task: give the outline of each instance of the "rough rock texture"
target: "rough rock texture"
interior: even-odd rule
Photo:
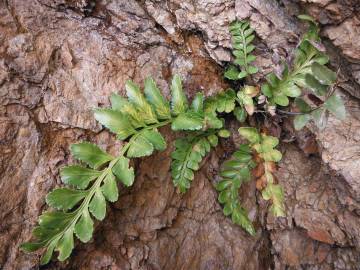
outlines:
[[[217,149],[207,157],[187,194],[179,195],[173,187],[169,172],[171,146],[164,152],[136,162],[137,176],[135,185],[130,189],[124,189],[118,202],[110,206],[106,220],[98,224],[92,243],[78,244],[70,260],[63,263],[54,261],[43,269],[325,269],[360,269],[360,104],[360,53],[359,49],[360,13],[358,0],[304,0],[300,1],[250,0],[148,0],[140,1],[118,0],[95,1],[85,0],[2,0],[0,4],[0,169],[0,269],[38,269],[39,257],[35,254],[23,254],[18,248],[20,243],[29,239],[38,215],[45,209],[44,198],[48,191],[60,183],[59,168],[71,161],[68,149],[71,143],[86,139],[97,143],[114,154],[121,145],[95,122],[91,111],[94,107],[107,105],[110,92],[124,93],[123,84],[129,78],[141,83],[147,75],[152,75],[161,87],[165,95],[169,95],[169,80],[176,72],[184,78],[187,94],[190,98],[199,89],[210,95],[228,87],[222,78],[223,66],[231,59],[228,24],[235,19],[249,18],[252,26],[256,30],[257,60],[261,73],[255,79],[279,66],[280,60],[290,55],[304,29],[295,15],[307,11],[320,22],[333,67],[339,70],[341,79],[339,89],[345,97],[348,114],[346,121],[341,122],[330,117],[327,129],[320,131],[309,125],[310,131],[296,133],[295,142],[282,144],[284,157],[277,175],[286,192],[287,218],[276,220],[266,213],[267,204],[257,194],[254,181],[246,186],[240,194],[259,232],[252,238],[223,216],[213,188],[220,162],[234,150],[240,139],[235,134],[229,142],[223,141]],[[169,129],[163,128],[170,146],[174,138]],[[230,126],[236,131],[237,124],[231,121]]]

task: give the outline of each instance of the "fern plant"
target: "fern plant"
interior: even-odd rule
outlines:
[[[96,145],[88,142],[73,144],[70,149],[71,153],[81,163],[64,167],[60,171],[61,179],[65,186],[52,190],[46,197],[46,202],[51,209],[40,215],[38,224],[33,231],[35,241],[24,243],[21,249],[31,252],[41,249],[45,251],[41,259],[41,264],[49,263],[54,251],[58,251],[58,260],[63,261],[69,257],[74,247],[74,234],[83,243],[90,241],[94,230],[94,219],[101,221],[106,217],[106,202],[115,202],[118,198],[118,181],[128,188],[133,185],[135,178],[134,170],[129,159],[150,156],[155,150],[162,151],[167,147],[166,141],[159,131],[162,126],[170,125],[172,130],[186,132],[174,142],[175,149],[172,154],[171,173],[174,185],[183,193],[188,190],[202,161],[211,148],[217,146],[220,137],[225,138],[230,137],[230,132],[224,128],[224,114],[233,113],[237,120],[242,123],[258,112],[282,113],[295,115],[294,124],[296,129],[303,128],[312,118],[318,126],[323,127],[328,111],[342,120],[345,116],[345,109],[341,98],[334,93],[336,77],[336,73],[327,68],[328,58],[320,49],[317,25],[310,16],[300,16],[310,23],[309,30],[304,36],[295,51],[295,56],[292,66],[286,64],[280,77],[271,72],[266,78],[267,82],[261,86],[253,85],[245,85],[238,90],[228,89],[214,96],[205,98],[203,93],[197,93],[190,104],[184,93],[180,76],[174,75],[171,84],[171,102],[167,101],[158,88],[153,79],[147,78],[144,83],[144,92],[132,80],[125,84],[127,98],[114,94],[110,95],[111,108],[100,108],[95,110],[95,119],[117,136],[124,143],[117,156],[112,156]],[[219,191],[218,201],[223,205],[223,213],[253,236],[256,232],[246,210],[242,205],[238,193],[242,185],[251,180],[252,176],[256,177],[256,187],[261,193],[263,199],[271,202],[270,211],[276,217],[285,217],[284,193],[275,176],[277,162],[281,161],[282,155],[276,148],[279,143],[278,139],[252,127],[239,127],[239,134],[249,143],[240,145],[229,160],[225,161],[220,170],[220,178],[215,188]],[[230,30],[232,35],[235,59],[234,64],[240,67],[240,71],[233,65],[225,73],[225,77],[234,80],[239,80],[256,73],[258,69],[250,64],[255,60],[255,56],[251,54],[255,47],[251,43],[255,36],[247,21],[231,23]],[[288,106],[293,97],[297,112],[269,109],[278,106]],[[315,97],[320,105],[310,103]]]
[[[270,107],[271,105],[289,106],[289,98],[297,98],[295,103],[300,113],[294,118],[294,124],[296,129],[302,129],[311,119],[320,128],[324,128],[326,124],[326,119],[327,111],[329,111],[342,121],[345,117],[345,107],[340,97],[333,91],[336,80],[336,73],[329,69],[326,65],[329,61],[328,56],[319,49],[323,47],[320,44],[319,29],[317,25],[310,16],[301,15],[300,18],[309,22],[309,29],[296,49],[292,68],[291,70],[286,63],[280,78],[274,72],[266,76],[267,83],[263,84],[261,88],[262,92],[268,99]],[[323,104],[312,106],[305,101],[304,97],[310,102],[312,96]]]
[[[262,97],[260,94],[259,87],[246,85],[238,91],[235,99],[238,105],[234,109],[234,114],[239,122],[243,122],[262,106],[271,114],[275,114],[274,108],[278,105],[285,107],[290,104],[290,98],[295,98],[294,103],[299,112],[292,112],[280,111],[286,114],[295,115],[294,122],[295,129],[301,129],[312,119],[319,128],[323,128],[326,123],[326,115],[328,110],[340,119],[345,119],[345,109],[341,98],[333,92],[336,74],[325,66],[329,60],[327,56],[321,49],[319,34],[319,30],[315,21],[307,15],[300,15],[299,18],[309,23],[309,29],[295,50],[295,57],[291,68],[285,63],[281,76],[271,73],[266,76],[267,83],[261,86]],[[274,216],[280,217],[285,216],[284,196],[282,187],[277,184],[273,173],[276,171],[276,162],[280,161],[282,157],[281,153],[275,149],[279,142],[277,138],[265,134],[261,134],[254,128],[245,128],[239,128],[239,133],[250,142],[249,146],[254,152],[255,159],[258,164],[257,168],[262,168],[257,176],[257,188],[261,191],[263,199],[272,201],[270,209]],[[232,218],[234,222],[240,225],[252,235],[255,231],[247,215],[246,210],[241,208],[238,196],[236,191],[247,178],[241,178],[240,184],[236,175],[236,169],[232,168],[231,173],[224,171],[231,175],[230,179],[223,179],[216,188],[220,191],[219,202],[224,204],[224,215],[230,215],[235,207],[241,215],[236,219]],[[243,36],[243,26],[250,27],[247,21],[235,22],[231,25],[231,33],[235,41],[242,42],[238,35]],[[244,72],[239,77],[236,68],[232,67],[223,74],[227,78],[235,80],[251,75],[251,72]],[[306,100],[311,101],[311,94],[321,101],[321,106],[311,106]],[[234,45],[233,55],[239,55],[238,48],[245,48],[248,43],[244,42],[239,46]],[[229,163],[242,169],[237,159],[225,162],[225,168],[229,167]],[[241,59],[247,58],[241,52]],[[240,60],[240,65],[244,67],[244,62]],[[236,59],[233,63],[238,63]]]
[[[238,80],[246,77],[246,76],[254,74],[258,72],[258,68],[250,63],[254,62],[257,58],[252,53],[255,47],[252,43],[255,37],[254,33],[253,35],[254,30],[250,26],[249,22],[245,21],[235,21],[230,25],[229,29],[232,36],[233,55],[235,56],[234,65],[231,65],[225,73],[225,77],[231,80]],[[235,65],[240,66],[240,72],[239,70]]]

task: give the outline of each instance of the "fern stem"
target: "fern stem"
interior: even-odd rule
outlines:
[[[244,61],[245,71],[248,72],[247,54],[247,48],[246,39],[245,35],[244,30],[241,30],[241,33],[244,46],[243,51],[244,49]]]

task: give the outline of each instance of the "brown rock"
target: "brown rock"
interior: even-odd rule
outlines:
[[[151,0],[142,1],[42,0],[36,1],[10,0],[0,2],[0,214],[0,269],[39,269],[39,255],[20,252],[19,244],[31,238],[30,230],[35,226],[38,215],[46,209],[44,198],[49,189],[60,185],[59,168],[74,161],[69,156],[69,145],[79,140],[91,140],[115,155],[122,144],[95,122],[92,112],[93,107],[109,105],[108,97],[113,91],[124,95],[124,82],[129,78],[141,84],[148,75],[152,75],[165,95],[169,97],[169,84],[172,74],[179,73],[183,78],[187,96],[191,97],[199,90],[210,96],[226,87],[220,66],[231,59],[228,24],[236,18],[248,18],[257,35],[256,63],[261,69],[255,81],[274,69],[291,54],[303,29],[302,25],[295,17],[303,8],[309,10],[323,26],[323,32],[330,40],[327,46],[332,49],[332,64],[336,69],[340,66],[345,79],[340,86],[353,97],[347,97],[348,118],[342,123],[331,117],[328,126],[323,132],[313,128],[320,149],[321,158],[314,156],[317,151],[307,151],[308,156],[291,144],[282,145],[283,159],[276,176],[285,189],[288,218],[275,219],[266,213],[268,204],[258,197],[254,181],[244,185],[239,195],[257,229],[257,236],[251,237],[223,215],[212,184],[216,183],[219,166],[242,140],[236,132],[238,123],[229,119],[229,126],[234,134],[229,141],[222,141],[219,147],[206,158],[188,193],[180,196],[174,189],[169,171],[173,137],[167,127],[162,130],[168,141],[168,150],[134,162],[137,169],[136,184],[130,189],[122,189],[119,201],[109,206],[106,221],[97,224],[93,240],[87,244],[77,243],[72,258],[62,263],[53,260],[47,269],[323,269],[358,269],[360,262],[360,223],[359,148],[359,105],[357,101],[360,78],[358,42],[359,33],[358,6],[356,1],[303,1],[301,8],[296,1],[235,0],[171,0],[167,1]],[[335,60],[344,54],[348,59]],[[304,143],[303,149],[313,148]]]
[[[326,28],[324,32],[333,42],[337,46],[342,50],[343,54],[351,59],[356,60],[360,60],[360,49],[358,45],[356,45],[360,43],[360,19],[356,16],[346,20],[339,25],[334,27],[330,27]]]

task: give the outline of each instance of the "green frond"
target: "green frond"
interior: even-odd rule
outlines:
[[[186,192],[186,190],[190,188],[190,184],[194,177],[194,171],[197,171],[199,169],[200,163],[207,153],[210,151],[211,147],[215,147],[218,143],[218,139],[214,131],[209,132],[201,133],[192,136],[188,136],[184,138],[180,138],[175,141],[175,151],[171,155],[172,159],[171,168],[171,172],[173,180],[174,185],[179,188],[180,192]]]
[[[58,258],[61,262],[69,257],[74,247],[74,233],[81,242],[87,242],[92,238],[94,223],[93,218],[102,221],[106,215],[106,201],[115,202],[119,195],[117,180],[127,187],[132,186],[135,178],[134,168],[130,166],[130,158],[144,157],[150,155],[156,150],[160,151],[166,149],[166,141],[157,129],[171,123],[173,130],[198,130],[203,128],[205,123],[204,112],[204,94],[198,93],[195,97],[190,107],[183,91],[180,76],[175,76],[172,83],[172,111],[169,102],[162,96],[153,79],[149,78],[145,80],[144,96],[139,87],[131,81],[127,81],[126,88],[128,99],[115,94],[110,95],[112,108],[95,109],[95,118],[121,140],[128,140],[122,148],[118,156],[114,157],[101,149],[97,145],[86,142],[80,142],[70,147],[72,156],[90,167],[79,165],[72,165],[62,168],[60,172],[61,178],[66,187],[54,189],[46,196],[46,201],[50,208],[56,209],[44,213],[39,219],[39,225],[32,231],[36,241],[22,244],[22,249],[31,252],[42,248],[46,249],[41,260],[41,265],[49,262],[54,251],[58,251]],[[210,134],[193,144],[193,153],[189,154],[188,167],[182,171],[181,176],[176,178],[182,183],[193,178],[193,170],[211,146],[217,143],[217,136]],[[226,136],[226,131],[221,133]]]
[[[250,25],[248,21],[236,21],[231,23],[229,29],[232,36],[233,54],[235,57],[234,63],[235,65],[231,65],[226,71],[224,75],[227,78],[231,80],[239,80],[258,72],[258,68],[250,64],[256,60],[256,56],[252,54],[252,53],[255,48],[255,46],[251,44],[255,37],[254,33],[254,29],[250,28]],[[236,65],[240,67],[240,70],[235,66]]]
[[[241,136],[242,136],[250,142],[250,147],[255,150],[260,158],[264,160],[265,175],[266,181],[266,187],[262,191],[262,195],[265,200],[271,200],[272,204],[270,209],[274,216],[279,217],[285,216],[285,211],[283,190],[281,186],[274,183],[274,177],[268,167],[271,167],[271,162],[279,162],[282,158],[281,152],[274,148],[279,144],[279,140],[275,137],[264,134],[260,134],[255,128],[246,127],[242,127],[238,129]]]
[[[250,171],[257,165],[253,160],[251,150],[248,145],[245,144],[240,146],[239,150],[234,153],[231,159],[225,162],[220,173],[221,179],[216,186],[216,188],[219,192],[218,201],[224,205],[223,211],[225,216],[231,216],[233,223],[240,225],[243,228],[251,235],[255,235],[255,230],[251,221],[248,216],[246,209],[243,208],[240,203],[238,191],[241,187],[242,183],[249,181],[251,177]]]

